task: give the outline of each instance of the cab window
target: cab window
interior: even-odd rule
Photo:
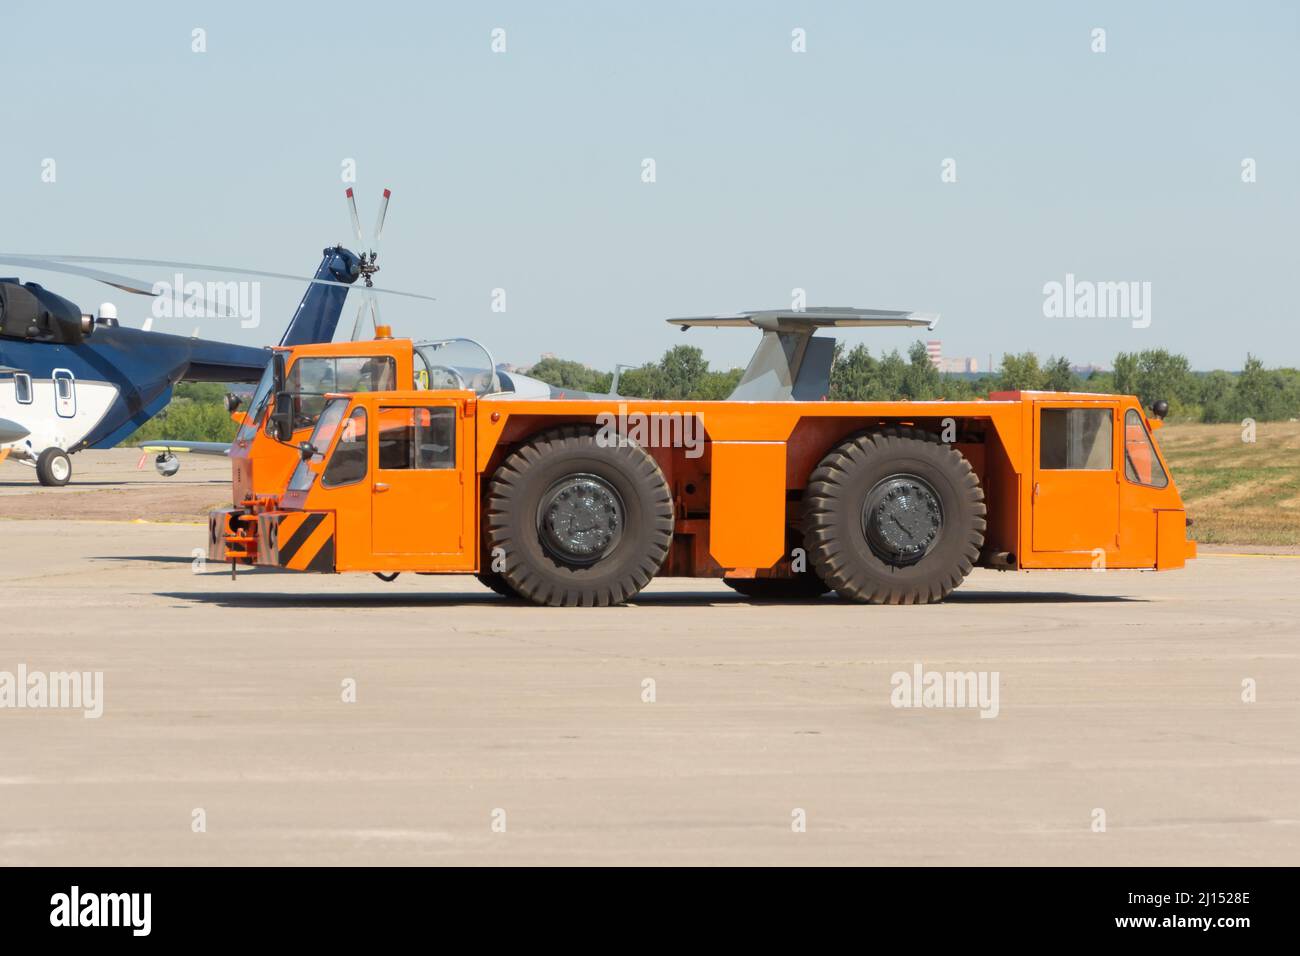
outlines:
[[[379,413],[378,456],[380,470],[415,470],[450,469],[455,467],[455,430],[456,410],[453,406],[425,407],[381,408]]]
[[[1125,474],[1129,481],[1162,489],[1167,485],[1168,480],[1141,416],[1135,409],[1129,409],[1125,417]]]
[[[363,479],[367,472],[367,418],[364,408],[357,407],[343,425],[338,441],[322,475],[322,487],[337,487],[354,483]]]
[[[1112,411],[1108,408],[1041,408],[1040,413],[1040,468],[1058,470],[1110,470],[1113,466],[1113,438]]]
[[[303,357],[296,360],[286,375],[285,390],[295,396],[295,430],[312,426],[321,413],[325,403],[324,395],[333,394],[392,390],[396,388],[396,362],[391,356],[353,356],[349,357]]]
[[[19,373],[14,375],[15,397],[16,402],[20,404],[31,404],[33,400],[32,388],[32,384],[30,375],[25,373]]]
[[[315,427],[309,441],[314,451],[311,458],[299,461],[290,479],[288,490],[295,492],[307,491],[316,477],[311,466],[319,464],[323,459],[346,412],[349,402],[347,398],[336,398],[327,405]]]

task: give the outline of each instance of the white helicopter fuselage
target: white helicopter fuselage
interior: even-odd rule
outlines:
[[[15,426],[28,433],[9,441],[0,441],[0,451],[8,450],[8,457],[33,464],[43,450],[54,447],[67,452],[73,449],[99,424],[118,397],[118,388],[110,383],[79,380],[68,369],[54,369],[50,378],[41,379],[22,370],[0,375],[0,421]],[[0,439],[10,428],[0,424]]]

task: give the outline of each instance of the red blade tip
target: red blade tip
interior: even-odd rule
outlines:
[[[353,195],[353,190],[350,186],[346,190],[346,196],[350,199]]]
[[[391,192],[389,189],[385,188],[383,192],[383,196],[387,199],[391,196]]]

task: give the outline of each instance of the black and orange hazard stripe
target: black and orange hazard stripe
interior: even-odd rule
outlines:
[[[335,563],[335,543],[333,514],[321,512],[280,512],[262,516],[271,527],[262,529],[268,546],[268,562],[288,569],[321,572],[333,572]]]

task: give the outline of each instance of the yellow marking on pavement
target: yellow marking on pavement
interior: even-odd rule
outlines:
[[[1300,554],[1278,554],[1256,553],[1236,553],[1214,552],[1207,552],[1200,555],[1201,558],[1224,557],[1247,558],[1266,558],[1273,559],[1277,558],[1288,559],[1300,559]]]

